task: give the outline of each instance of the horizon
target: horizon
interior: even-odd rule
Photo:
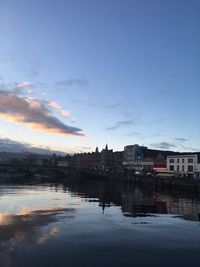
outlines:
[[[4,144],[4,148],[1,143],[0,146],[0,155],[1,153],[20,154],[24,154],[45,155],[49,156],[54,154],[58,156],[62,156],[64,157],[68,155],[82,154],[87,153],[95,153],[97,147],[99,152],[103,151],[106,147],[99,148],[97,145],[94,150],[86,151],[80,151],[66,152],[55,150],[51,150],[51,149],[47,147],[43,147],[31,146],[30,144],[22,143],[6,139],[5,138],[5,143],[8,142],[7,144]],[[113,150],[114,154],[116,152],[124,152],[124,148],[127,146],[139,145],[137,146],[141,147],[145,147],[149,150],[153,150],[163,152],[169,152],[185,154],[185,155],[190,154],[199,154],[200,152],[200,151],[196,150],[197,151],[185,151],[161,149],[148,147],[143,144],[144,145],[136,144],[131,144],[127,145],[121,150],[115,150],[107,144],[104,146],[108,146],[108,150]]]

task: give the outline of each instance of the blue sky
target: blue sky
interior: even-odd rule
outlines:
[[[185,151],[194,150],[200,150],[199,127],[200,71],[200,0],[171,0],[167,1],[161,0],[106,0],[61,0],[57,1],[49,0],[42,1],[24,0],[0,0],[0,93],[0,134],[1,140],[7,138],[12,140],[68,152],[81,151],[90,151],[98,145],[101,149],[106,143],[115,150],[121,150],[125,145],[137,143],[146,145],[150,147]],[[19,112],[13,108],[14,101],[18,101],[22,104],[23,100],[30,104],[37,103],[36,108],[40,107],[42,112],[47,108],[53,121],[58,120],[62,125],[46,125],[46,117],[38,122],[29,111],[20,108],[18,103]],[[61,109],[69,113],[69,116],[62,116]],[[59,104],[59,108],[49,104],[50,101]],[[21,89],[20,94],[16,89]]]

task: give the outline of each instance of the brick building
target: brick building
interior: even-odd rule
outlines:
[[[114,171],[120,171],[122,170],[123,158],[123,151],[117,152],[113,152],[113,150],[112,149],[108,149],[108,145],[106,145],[105,149],[103,149],[100,153],[97,146],[95,152],[87,153],[82,153],[74,154],[71,158],[71,167],[75,169],[82,170],[86,169],[89,170],[93,170]]]

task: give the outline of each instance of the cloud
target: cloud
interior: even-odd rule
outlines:
[[[33,130],[37,130],[54,134],[58,134],[79,136],[83,136],[81,128],[72,127],[67,125],[54,116],[48,106],[45,102],[31,97],[25,96],[21,96],[12,91],[7,90],[0,90],[0,116],[6,120],[11,122],[24,124]]]
[[[187,149],[187,150],[195,152],[200,152],[200,148],[196,148],[190,147],[185,149]]]
[[[48,100],[48,104],[51,108],[59,110],[61,109],[61,107],[58,103],[54,101]]]
[[[60,109],[60,115],[64,116],[62,117],[67,117],[67,119],[70,115],[71,114],[67,111],[63,109]],[[74,122],[74,119],[73,120]]]
[[[56,82],[56,86],[59,87],[63,87],[61,88],[65,87],[68,88],[75,87],[79,87],[88,86],[89,84],[90,83],[86,80],[84,79],[80,79],[74,78],[76,79],[68,79]]]
[[[88,146],[75,146],[71,151],[71,153],[81,153],[90,152],[94,149],[92,147]]]
[[[33,86],[31,82],[27,81],[23,81],[17,84],[17,86],[18,88],[22,88],[31,87]]]
[[[27,81],[25,81],[15,84],[14,88],[10,90],[14,93],[12,94],[20,95],[18,96],[23,95],[28,95],[32,94],[32,90],[29,88],[33,88],[34,87],[32,83]]]
[[[59,111],[60,115],[67,118],[71,118],[72,122],[73,121],[75,120],[71,117],[70,112],[62,108],[57,102],[49,100],[47,100],[47,104],[50,105],[48,106],[55,110]]]
[[[7,138],[0,137],[0,151],[9,152],[19,153],[22,152],[26,152],[40,154],[54,154],[52,153],[60,154],[64,155],[64,153],[60,151],[54,150],[46,146],[47,147],[37,147],[31,144],[26,143],[17,141]]]
[[[132,131],[133,132],[130,132],[124,135],[129,136],[140,136],[142,134],[140,132],[136,132]]]
[[[174,148],[178,147],[174,144],[172,143],[170,143],[163,141],[164,142],[156,143],[151,144],[152,147],[166,150],[173,148]]]
[[[173,140],[180,142],[186,142],[188,140],[186,138],[182,138],[178,137],[179,138],[173,138]]]
[[[123,120],[125,121],[120,121],[118,122],[114,125],[105,129],[106,130],[108,131],[117,130],[117,129],[129,127],[136,124],[137,123],[132,120]]]
[[[197,147],[196,149],[192,144],[191,146],[190,144],[186,146],[184,145],[181,146],[181,150],[187,153],[187,151],[198,152],[200,152],[200,148]]]
[[[9,246],[10,251],[13,251],[14,247],[20,243],[20,242],[24,242],[29,240],[34,241],[41,243],[46,240],[46,239],[43,233],[40,229],[45,226],[49,226],[48,237],[47,239],[57,236],[60,232],[62,226],[57,226],[51,227],[51,224],[57,222],[58,220],[57,216],[61,214],[69,220],[73,218],[76,210],[71,208],[52,208],[36,210],[28,207],[22,207],[19,212],[11,213],[6,213],[0,212],[0,243],[6,242]],[[8,264],[2,264],[6,266]],[[3,255],[4,251],[1,254]]]
[[[54,236],[55,236],[59,235],[60,231],[60,227],[55,227],[51,228],[51,229],[48,234],[45,234],[39,237],[37,241],[38,244],[43,244]]]

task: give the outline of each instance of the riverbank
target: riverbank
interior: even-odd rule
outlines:
[[[144,176],[139,176],[127,174],[128,175],[120,175],[121,179],[124,179],[130,183],[143,184],[150,187],[155,188],[160,188],[165,187],[171,189],[181,190],[185,191],[189,191],[200,194],[200,179],[189,178],[187,177],[182,178],[172,177],[158,177],[150,176],[152,177]]]
[[[98,179],[106,179],[116,181],[126,181],[130,183],[142,184],[153,188],[162,187],[166,187],[166,188],[179,190],[186,191],[190,191],[194,193],[199,193],[200,195],[200,179],[196,179],[189,177],[164,177],[154,176],[136,175],[129,173],[101,173],[92,171],[92,172],[88,171],[80,172],[78,170],[79,175],[81,172],[82,178],[84,177],[88,177]]]
[[[0,183],[11,182],[21,182],[19,181],[28,182],[37,182],[37,181],[41,182],[50,181],[54,182],[63,180],[68,178],[78,180],[88,180],[86,179],[95,180],[93,179],[102,180],[109,180],[118,182],[125,181],[129,183],[138,184],[144,185],[154,189],[157,188],[166,188],[178,190],[183,191],[189,191],[193,193],[197,193],[200,194],[200,179],[196,179],[189,177],[180,177],[182,178],[174,177],[164,177],[135,175],[130,173],[101,173],[92,171],[77,171],[73,169],[68,169],[66,170],[62,168],[57,169],[45,168],[44,169],[40,167],[40,169],[34,170],[30,170],[30,168],[28,172],[20,172],[20,170],[14,173],[8,172],[0,172]]]

